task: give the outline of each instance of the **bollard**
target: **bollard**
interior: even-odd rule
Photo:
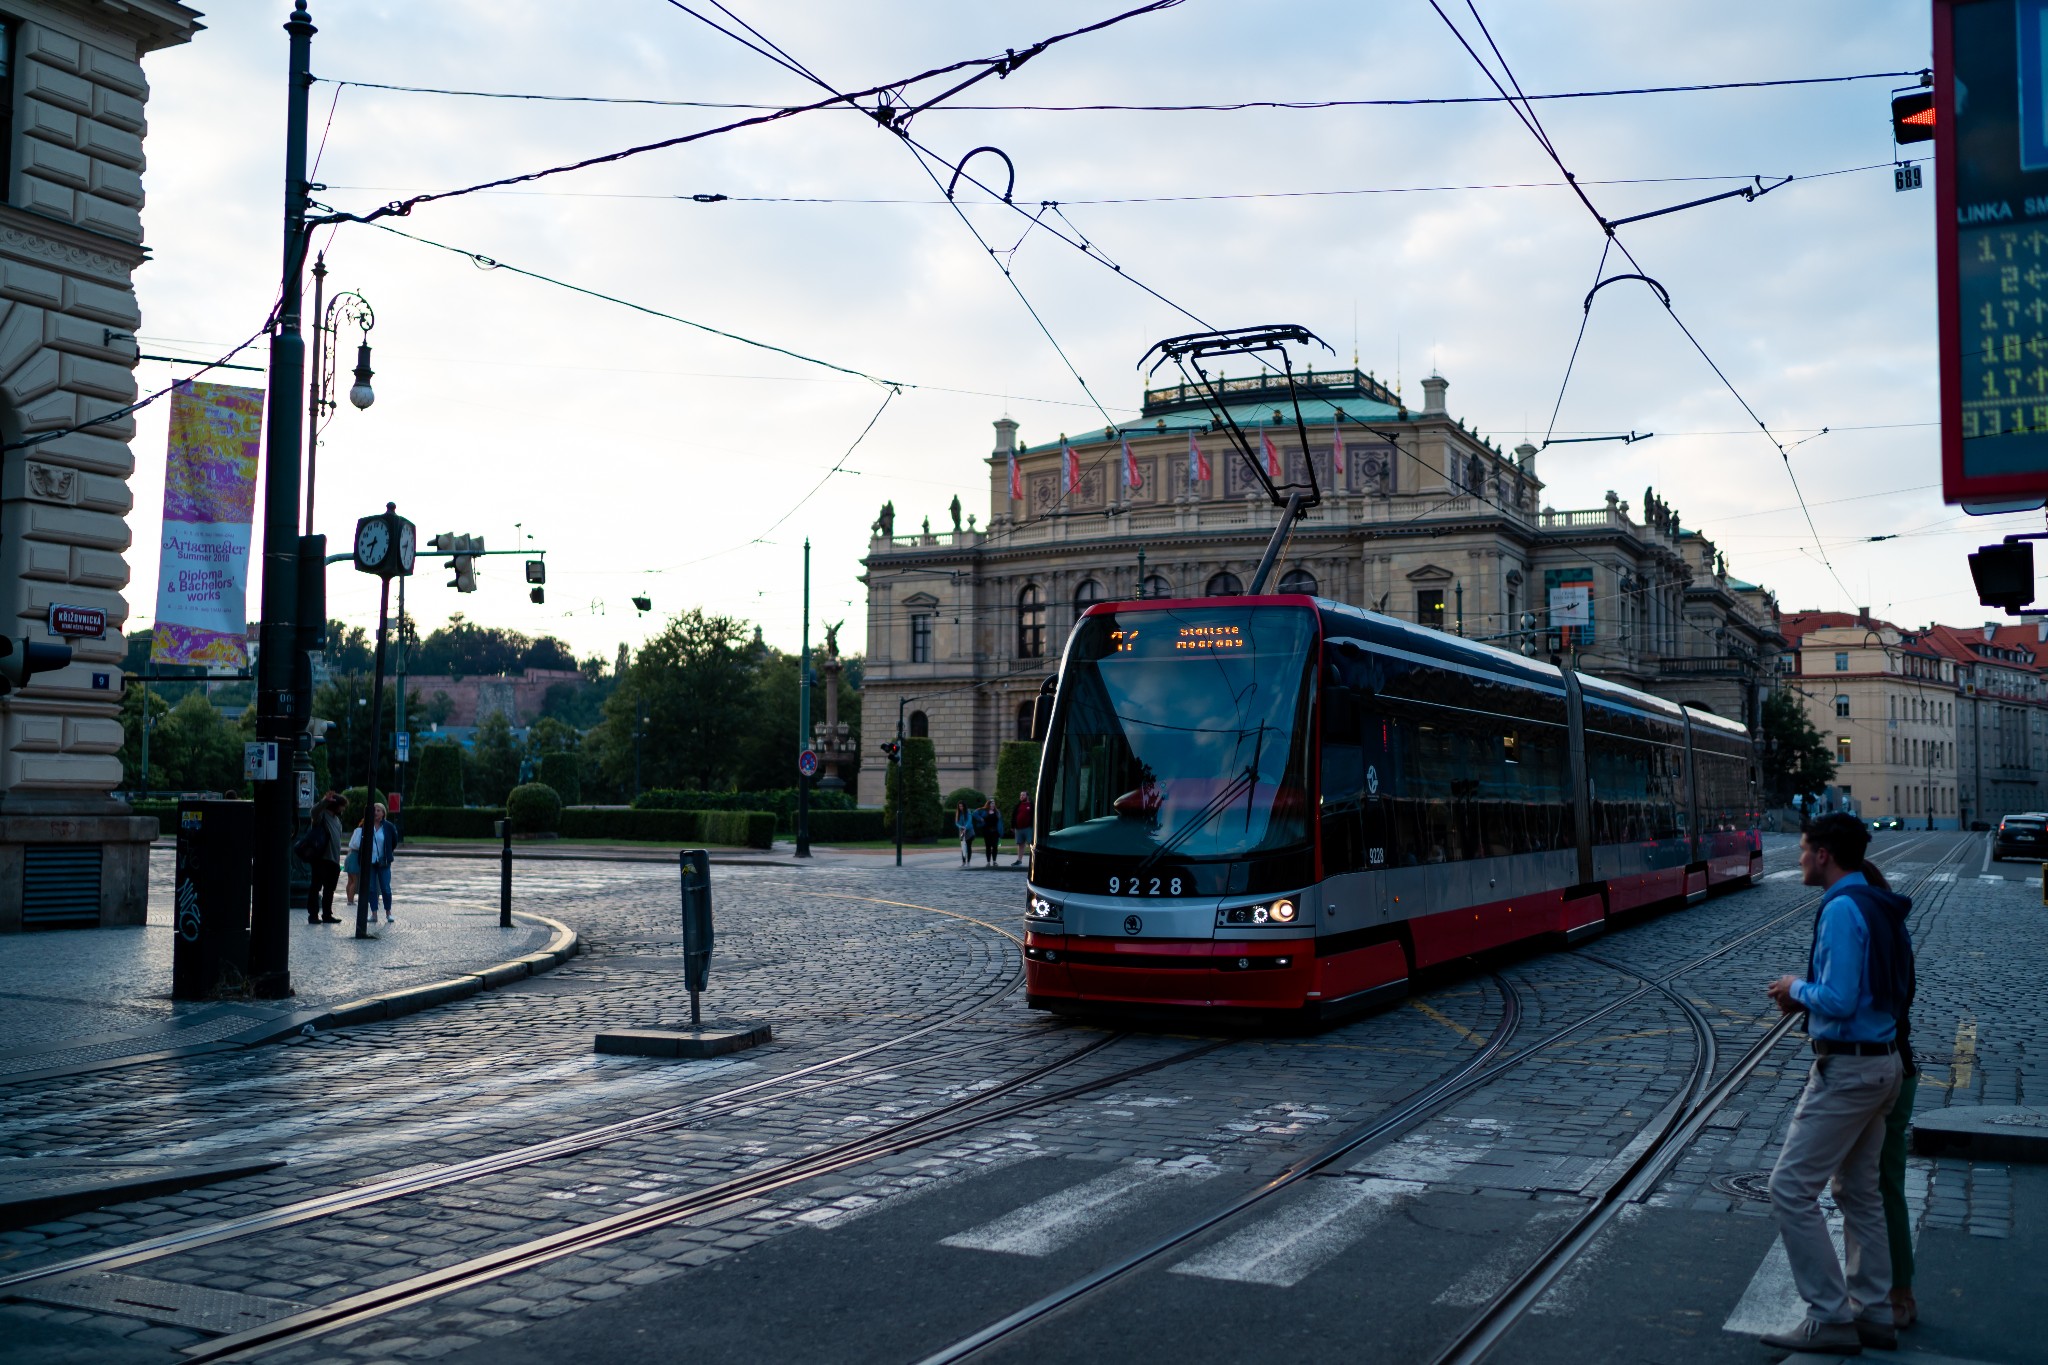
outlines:
[[[701,1026],[700,993],[706,988],[714,935],[708,852],[700,849],[680,851],[681,904],[686,986],[690,995],[692,1028]]]
[[[512,834],[509,818],[495,822],[502,839],[500,867],[500,928],[512,928]]]

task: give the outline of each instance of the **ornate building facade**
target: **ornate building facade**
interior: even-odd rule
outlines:
[[[146,53],[191,40],[199,13],[169,0],[15,0],[0,19],[0,283],[0,515],[0,576],[6,635],[48,640],[52,605],[104,609],[106,639],[72,639],[73,663],[0,700],[0,932],[47,924],[143,922],[152,820],[134,816],[108,794],[121,783],[119,714],[127,605],[132,418],[127,416],[75,430],[134,401],[139,316],[132,278],[146,259],[141,222]]]
[[[1414,411],[1368,373],[1343,369],[1298,379],[1322,503],[1297,524],[1267,590],[1311,593],[1527,652],[1569,655],[1581,668],[1755,725],[1784,643],[1772,594],[1731,577],[1712,543],[1649,493],[1640,518],[1613,492],[1590,510],[1558,510],[1546,504],[1533,445],[1506,452],[1450,415],[1444,378],[1424,379],[1425,405]],[[956,498],[950,530],[897,535],[892,505],[875,524],[863,580],[869,594],[862,732],[876,741],[898,731],[933,738],[943,791],[965,785],[988,791],[1002,740],[1028,736],[1030,706],[1080,611],[1098,600],[1240,594],[1251,579],[1280,516],[1193,389],[1173,387],[1145,392],[1141,419],[1126,428],[1025,445],[1013,420],[997,420],[995,450],[985,459],[991,509],[986,526],[961,525]],[[1286,383],[1255,378],[1222,381],[1233,418],[1250,433],[1269,427],[1291,480],[1307,480]],[[862,768],[861,803],[881,804],[882,766]],[[1009,469],[1015,454],[1023,496],[1012,498]],[[1137,479],[1126,485],[1123,448],[1127,440]],[[1079,458],[1075,479],[1062,466],[1066,446]]]

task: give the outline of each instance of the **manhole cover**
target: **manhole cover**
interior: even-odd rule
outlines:
[[[1770,1203],[1770,1196],[1768,1187],[1772,1172],[1767,1169],[1733,1173],[1716,1177],[1710,1183],[1713,1188],[1722,1193],[1754,1202]]]

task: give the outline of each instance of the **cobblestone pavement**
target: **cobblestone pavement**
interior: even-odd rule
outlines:
[[[1627,925],[1577,953],[1529,952],[1427,980],[1403,1008],[1306,1036],[1122,1034],[1009,1101],[1181,1057],[1152,1073],[508,1274],[273,1353],[273,1360],[666,1359],[685,1340],[705,1359],[912,1360],[1273,1174],[1472,1057],[1515,994],[1523,1019],[1498,1078],[999,1348],[1002,1359],[1234,1359],[1341,1339],[1367,1359],[1424,1359],[1631,1160],[1647,1124],[1682,1090],[1698,1044],[1682,1010],[1654,992],[1539,1050],[1549,1032],[1778,917],[1781,924],[1672,982],[1712,1022],[1722,1074],[1772,1022],[1762,983],[1802,964],[1811,921],[1786,838],[1771,839],[1761,887]],[[0,1157],[282,1155],[279,1170],[0,1235],[0,1275],[349,1190],[390,1197],[117,1269],[128,1281],[79,1274],[19,1286],[0,1323],[28,1360],[161,1359],[227,1328],[161,1305],[179,1285],[227,1292],[211,1311],[258,1323],[757,1172],[994,1086],[1106,1038],[1104,1031],[1024,1010],[1012,942],[1021,882],[936,867],[721,868],[712,1012],[773,1023],[773,1046],[709,1063],[594,1056],[595,1031],[684,1019],[672,868],[618,863],[520,868],[522,903],[576,926],[587,954],[554,973],[424,1014],[264,1049],[0,1090]],[[1756,1360],[1754,1343],[1721,1323],[1770,1306],[1770,1231],[1752,1177],[1770,1165],[1805,1068],[1791,1040],[1766,1057],[1647,1204],[1632,1206],[1531,1316],[1508,1359]],[[2039,1056],[2044,915],[2020,874],[1980,883],[1981,839],[1889,833],[1873,852],[1902,887],[1960,846],[1920,892],[1922,1106],[2026,1098],[2028,1057]],[[2030,1235],[2014,1173],[1984,1164],[1914,1162],[1929,1279],[1946,1235],[1972,1245]],[[374,1183],[666,1110],[667,1123],[552,1158],[399,1193]],[[411,899],[454,907],[495,898],[495,868],[451,861],[410,871]],[[1669,1263],[1691,1266],[1617,1302],[1611,1284]],[[919,1030],[919,1035],[833,1071],[795,1072]]]

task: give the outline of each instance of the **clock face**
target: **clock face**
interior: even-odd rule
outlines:
[[[367,570],[373,570],[382,564],[389,549],[389,528],[379,519],[367,519],[358,526],[355,549],[355,560],[358,567]]]
[[[403,522],[400,527],[398,539],[398,551],[399,569],[402,574],[409,574],[413,571],[416,548],[416,534],[414,526],[409,522]]]

